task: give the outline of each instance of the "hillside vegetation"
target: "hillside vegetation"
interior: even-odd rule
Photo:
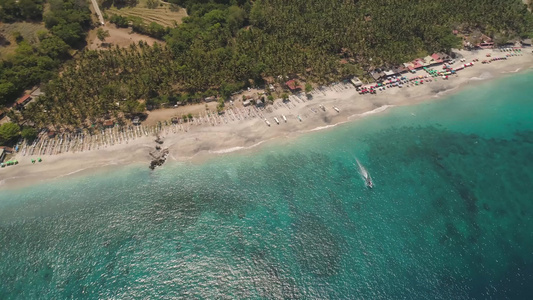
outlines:
[[[175,27],[176,25],[181,23],[181,19],[187,16],[186,11],[179,7],[175,7],[171,8],[171,4],[157,1],[158,2],[157,6],[152,7],[145,1],[140,1],[135,7],[125,7],[118,9],[115,7],[110,7],[104,11],[109,15],[117,15],[129,18],[140,18],[147,24],[154,22],[166,27]]]
[[[34,12],[30,15],[14,13],[2,6],[2,17],[6,19],[7,15],[16,17],[10,17],[15,21],[23,19],[35,22],[42,19],[47,30],[39,30],[34,34],[27,34],[16,31],[11,32],[17,37],[13,38],[17,44],[16,48],[11,50],[9,55],[3,55],[0,61],[0,107],[12,103],[25,89],[42,82],[46,82],[57,75],[57,70],[62,62],[70,58],[69,51],[72,47],[78,47],[83,44],[88,29],[91,25],[90,11],[84,2],[73,0],[49,0],[50,9],[43,17],[43,8],[40,1],[22,0],[14,3],[19,6],[26,2],[39,3],[36,7],[39,12]],[[32,26],[25,26],[26,23],[12,23],[4,27],[24,29],[26,27],[30,28],[41,27],[40,22]],[[8,2],[12,4],[11,0],[0,0],[2,5]]]
[[[136,100],[143,99],[151,103],[159,103],[171,100],[193,101],[205,95],[218,93],[225,97],[244,86],[263,84],[265,78],[275,78],[279,75],[297,75],[318,83],[325,83],[378,66],[397,64],[434,51],[447,51],[460,45],[461,40],[452,34],[453,29],[466,32],[476,29],[490,35],[497,33],[510,37],[524,37],[530,35],[533,27],[532,17],[521,0],[485,0],[477,1],[455,0],[442,1],[426,0],[407,1],[399,0],[361,0],[357,1],[335,0],[328,1],[318,0],[230,0],[171,0],[177,4],[186,7],[188,15],[177,28],[169,29],[165,39],[167,46],[149,47],[145,45],[105,52],[88,51],[77,61],[66,67],[63,75],[49,83],[45,89],[47,95],[24,112],[24,116],[41,125],[89,125],[105,114],[112,113],[117,116],[141,111],[144,107]]]

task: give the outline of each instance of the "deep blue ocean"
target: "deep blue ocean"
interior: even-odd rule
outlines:
[[[0,299],[395,299],[533,299],[533,71],[469,87],[456,94],[414,106],[399,107],[330,129],[306,134],[298,138],[277,140],[253,150],[222,155],[201,163],[169,163],[152,172],[145,166],[135,166],[64,179],[26,188],[0,191]],[[356,157],[367,168],[375,182],[375,189],[367,189],[358,171]]]

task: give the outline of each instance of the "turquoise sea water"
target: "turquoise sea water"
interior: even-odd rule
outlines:
[[[533,289],[533,76],[532,72],[474,86],[445,99],[408,107],[401,107],[329,130],[311,133],[294,140],[279,140],[252,152],[238,152],[216,158],[201,164],[170,163],[152,173],[145,167],[128,167],[108,173],[72,178],[24,189],[0,191],[0,299],[171,299],[474,299],[533,299]],[[356,168],[356,156],[367,167],[375,182],[374,190],[367,189]]]

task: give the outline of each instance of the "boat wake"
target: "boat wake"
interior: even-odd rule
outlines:
[[[360,162],[356,157],[356,162],[359,169],[359,173],[360,173],[362,179],[364,180],[365,184],[368,188],[373,188],[374,185],[371,177],[369,173],[366,169]]]

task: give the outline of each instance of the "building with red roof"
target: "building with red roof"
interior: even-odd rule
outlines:
[[[16,103],[18,105],[24,105],[30,101],[32,100],[32,98],[30,94],[26,94],[28,95],[25,95],[17,100]]]
[[[103,126],[106,127],[112,127],[114,126],[114,122],[111,120],[106,120],[103,122]]]
[[[292,79],[294,80],[290,80],[286,82],[287,87],[292,91],[302,90],[302,86],[298,85],[297,84],[296,80]]]

